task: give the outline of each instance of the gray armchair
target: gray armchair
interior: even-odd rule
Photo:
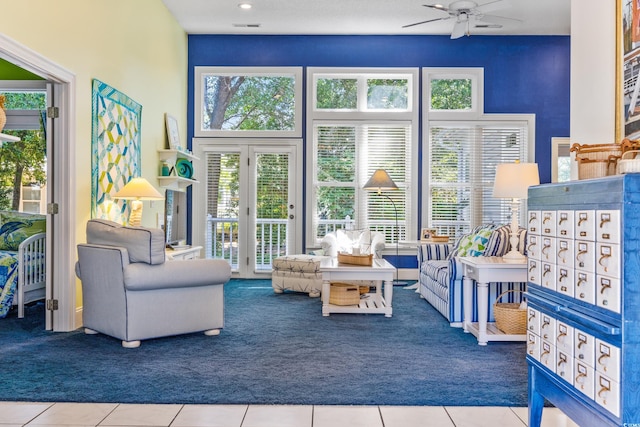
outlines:
[[[140,340],[203,331],[207,335],[218,335],[224,324],[223,286],[231,277],[231,269],[227,261],[198,259],[165,262],[165,243],[163,230],[140,227],[125,227],[110,221],[94,219],[87,222],[87,244],[79,244],[76,273],[82,282],[83,322],[87,334],[101,333],[120,339],[124,347],[133,348],[140,346]]]

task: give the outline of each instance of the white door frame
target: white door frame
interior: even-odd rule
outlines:
[[[194,177],[199,183],[192,186],[192,245],[205,246],[205,231],[204,226],[206,219],[204,212],[206,211],[205,201],[207,192],[206,185],[205,155],[207,151],[219,151],[237,152],[246,157],[253,153],[251,147],[269,147],[269,151],[278,151],[278,147],[292,150],[291,157],[293,176],[289,176],[290,190],[293,200],[289,200],[294,206],[290,214],[294,215],[293,239],[288,243],[290,253],[302,253],[302,232],[303,228],[302,213],[302,197],[303,179],[302,156],[302,139],[244,139],[240,140],[227,138],[194,138],[192,146],[194,155],[200,159],[194,162]],[[270,273],[261,274],[255,273],[253,269],[247,270],[243,267],[239,267],[239,271],[232,274],[236,276],[256,278],[262,277]],[[241,188],[250,190],[248,182],[240,182]],[[247,206],[240,206],[240,212],[246,212]]]
[[[76,171],[75,162],[76,116],[75,111],[76,107],[75,95],[76,91],[75,74],[0,33],[0,57],[26,70],[42,77],[53,84],[59,113],[53,136],[54,150],[48,153],[48,163],[54,165],[47,178],[54,183],[49,186],[48,203],[58,203],[58,215],[48,215],[47,263],[50,286],[47,287],[47,299],[58,299],[58,310],[53,312],[51,328],[55,331],[70,331],[76,329],[76,324],[80,325],[79,316],[76,310],[76,280],[74,270],[76,237],[75,233],[76,201],[75,193]],[[57,254],[53,263],[51,253]]]

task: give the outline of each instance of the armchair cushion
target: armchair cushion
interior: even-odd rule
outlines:
[[[123,226],[112,221],[100,219],[90,219],[87,224],[87,243],[91,244],[115,246],[125,247],[128,251],[130,263],[141,262],[154,265],[165,263],[165,240],[164,233],[161,229]]]
[[[152,266],[145,263],[131,263],[124,270],[124,285],[126,290],[138,291],[165,289],[192,288],[202,286],[208,286],[218,283],[225,283],[230,277],[230,267],[228,263],[222,260],[206,259],[195,259],[191,260],[175,261]]]

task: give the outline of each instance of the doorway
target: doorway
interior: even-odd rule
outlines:
[[[75,76],[71,73],[33,51],[0,34],[0,58],[42,78],[48,85],[48,100],[51,113],[46,119],[47,141],[47,229],[47,286],[46,296],[50,310],[47,310],[46,329],[54,331],[70,331],[75,329],[81,315],[75,308],[75,281],[74,267],[75,255],[75,158]]]
[[[301,141],[271,141],[267,144],[246,143],[222,144],[203,138],[194,140],[195,155],[199,158],[195,168],[198,182],[193,188],[193,244],[205,247],[205,257],[223,259],[230,263],[234,276],[241,278],[259,278],[270,277],[272,259],[290,253],[297,253],[302,249],[301,192],[302,184]]]

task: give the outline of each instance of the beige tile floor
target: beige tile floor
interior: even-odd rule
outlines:
[[[15,426],[159,426],[186,427],[527,427],[527,408],[515,407],[447,407],[387,406],[343,406],[301,405],[297,406],[251,405],[200,405],[160,404],[154,405],[106,403],[49,403],[27,402],[0,402],[0,427]],[[542,427],[578,427],[572,421],[556,408],[544,408]]]

